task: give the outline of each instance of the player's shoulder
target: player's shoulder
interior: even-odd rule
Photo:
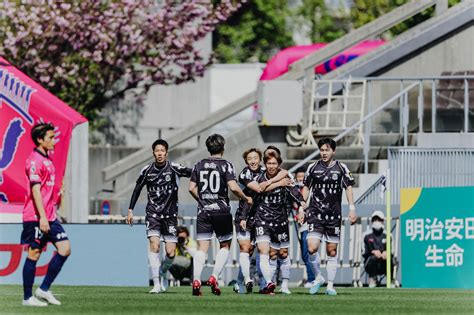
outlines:
[[[320,161],[317,161],[310,163],[307,168],[306,173],[309,174],[313,169],[319,165]]]
[[[179,169],[177,170],[181,169],[186,168],[184,165],[176,162],[170,161],[169,164],[170,167],[174,169]]]
[[[339,168],[347,173],[351,172],[350,171],[346,164],[338,160],[334,161],[336,162],[336,166],[339,167]]]
[[[152,164],[153,163],[150,163],[148,164],[143,167],[142,168],[140,171],[140,175],[142,175],[146,173],[151,168]]]

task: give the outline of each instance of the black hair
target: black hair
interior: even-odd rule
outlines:
[[[281,157],[281,152],[276,146],[271,145],[267,146],[267,147],[264,152],[264,156],[268,150],[273,150],[277,152],[279,156],[280,155]]]
[[[183,232],[184,232],[187,234],[188,238],[190,234],[188,229],[186,228],[188,227],[182,226],[178,226],[177,229],[177,234],[179,234]]]
[[[48,130],[49,132],[50,130],[54,131],[54,126],[50,123],[39,123],[34,126],[31,130],[31,137],[36,147],[37,146],[39,145],[38,139],[44,139]]]
[[[333,139],[326,137],[321,139],[318,142],[318,147],[320,150],[322,146],[326,144],[327,145],[329,145],[332,149],[334,152],[336,149],[336,143]]]
[[[224,152],[225,140],[223,136],[219,134],[214,134],[209,136],[206,140],[206,145],[207,149],[211,155],[217,154],[221,154]]]
[[[162,139],[159,139],[155,141],[154,142],[152,145],[152,150],[154,151],[156,146],[159,145],[161,145],[165,147],[166,151],[168,151],[169,146],[167,142],[166,141]]]
[[[306,168],[305,166],[301,166],[297,168],[295,172],[295,174],[303,172],[301,173],[304,173],[306,172]]]
[[[272,158],[275,158],[277,161],[279,166],[280,165],[282,164],[282,159],[279,153],[275,151],[270,151],[265,154],[263,159],[265,164],[268,163],[266,162]]]

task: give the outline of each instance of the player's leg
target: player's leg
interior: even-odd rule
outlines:
[[[148,239],[149,241],[149,245],[148,260],[150,268],[153,284],[153,288],[148,293],[161,293],[160,272],[161,263],[160,256],[160,234],[153,234],[149,233]]]
[[[47,303],[39,300],[34,296],[32,290],[34,282],[37,261],[39,260],[41,253],[42,245],[47,243],[42,240],[47,237],[40,231],[38,222],[25,222],[23,225],[23,229],[21,237],[21,244],[29,244],[28,255],[25,261],[22,273],[23,279],[23,290],[24,292],[23,305],[28,306],[47,306]]]
[[[50,287],[61,270],[63,265],[71,253],[71,246],[66,233],[61,225],[58,220],[50,223],[50,230],[48,234],[48,238],[52,241],[57,250],[57,254],[53,257],[48,266],[48,269],[45,277],[41,285],[35,292],[36,296],[46,300],[48,303],[56,305],[61,305],[60,301],[56,299],[50,290]]]
[[[244,278],[244,283],[247,284],[251,282],[250,273],[250,250],[252,246],[251,243],[250,238],[250,234],[248,231],[244,231],[244,232],[239,234],[238,236],[239,248],[240,246],[239,262],[241,271]]]
[[[281,292],[285,294],[291,294],[291,291],[289,290],[288,283],[290,278],[290,274],[291,264],[290,259],[288,255],[288,247],[282,248],[284,247],[281,247],[279,253],[280,266],[282,282],[281,285]]]
[[[323,232],[324,230],[320,222],[316,221],[311,221],[313,222],[308,222],[308,233],[307,237],[308,255],[308,261],[313,272],[315,276],[315,279],[312,284],[309,291],[310,294],[316,294],[321,286],[325,281],[325,280],[320,271],[320,259],[318,251],[320,246],[321,241],[323,237]]]
[[[277,230],[277,237],[280,242],[279,246],[278,257],[280,264],[280,268],[282,281],[281,288],[281,292],[285,294],[292,294],[288,287],[288,284],[290,276],[290,272],[291,264],[290,259],[288,255],[289,241],[289,227],[287,222],[286,224],[282,226],[280,225]]]
[[[216,254],[214,266],[212,273],[208,281],[208,285],[210,285],[213,294],[220,295],[221,291],[218,285],[217,281],[228,259],[230,251],[230,247],[232,240],[233,236],[232,215],[229,213],[219,213],[211,216],[211,220],[213,229],[220,244],[220,248]]]
[[[328,281],[327,285],[326,294],[331,295],[335,295],[337,294],[334,288],[334,282],[337,271],[337,251],[338,243],[335,243],[334,240],[328,239],[328,242],[326,243],[327,259],[327,275]]]
[[[163,239],[165,243],[165,251],[166,253],[161,266],[160,273],[161,287],[162,291],[166,291],[168,287],[168,280],[166,276],[168,271],[173,264],[175,257],[176,245],[178,240],[177,233],[177,220],[174,218],[169,220],[165,220],[164,224],[162,225],[161,232]]]
[[[199,211],[197,218],[197,242],[198,248],[193,258],[193,286],[192,284],[193,295],[199,296],[202,295],[201,290],[201,276],[203,268],[205,263],[206,255],[208,251],[210,243],[213,233],[212,225],[210,217],[210,213],[207,211]]]

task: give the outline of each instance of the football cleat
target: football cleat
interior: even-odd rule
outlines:
[[[154,287],[148,292],[151,294],[157,294],[161,292],[161,288],[160,285],[156,284],[158,285],[154,285]]]
[[[279,289],[279,292],[283,294],[290,295],[293,293],[288,289],[290,288],[287,287],[283,287]]]
[[[266,285],[266,286],[262,291],[263,294],[273,295],[275,294],[274,291],[276,287],[276,285],[272,282],[271,282]]]
[[[199,280],[194,280],[192,286],[192,292],[193,296],[200,296],[202,295],[201,288],[201,284]]]
[[[48,305],[46,302],[41,301],[34,296],[31,296],[29,299],[25,300],[23,300],[22,305],[25,306],[31,306],[44,307]]]
[[[36,297],[46,300],[49,304],[56,305],[61,305],[61,302],[56,299],[50,290],[46,291],[42,290],[41,288],[37,288],[37,289],[35,292]]]
[[[319,274],[316,278],[312,283],[312,285],[310,288],[309,293],[312,295],[316,294],[319,290],[322,285],[324,284],[325,280],[325,278],[321,275]]]
[[[207,282],[207,285],[209,285],[213,294],[219,296],[221,295],[221,291],[218,285],[217,279],[213,276],[210,276],[210,277]]]
[[[327,287],[325,294],[328,295],[332,296],[336,296],[337,294],[336,290],[333,287],[332,289],[328,288]]]
[[[252,293],[253,289],[253,281],[251,280],[247,282],[245,286],[246,288],[246,293],[248,294]]]

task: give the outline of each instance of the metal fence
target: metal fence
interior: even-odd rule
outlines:
[[[421,187],[441,187],[464,186],[474,186],[474,148],[470,149],[466,148],[454,149],[424,148],[389,148],[388,154],[390,175],[390,185],[392,200],[392,204],[398,204],[400,199],[400,188]]]

